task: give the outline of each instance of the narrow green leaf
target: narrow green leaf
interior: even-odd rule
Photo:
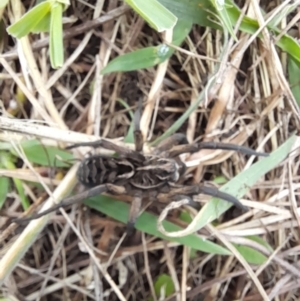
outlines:
[[[7,28],[7,32],[11,35],[17,38],[21,38],[30,33],[41,21],[44,18],[50,13],[51,5],[52,4],[48,1],[39,4],[33,8],[28,12],[20,19],[16,22]]]
[[[24,187],[23,186],[23,182],[21,180],[14,178],[13,177],[13,181],[16,188],[18,192],[18,196],[20,197],[21,203],[24,211],[28,209],[30,207],[30,203],[25,193]],[[14,168],[9,168],[11,169],[15,169],[15,165]]]
[[[261,265],[267,260],[267,257],[262,254],[258,251],[252,248],[247,246],[239,245],[234,244],[235,247],[239,252],[245,259],[248,263],[252,264]]]
[[[64,150],[60,149],[56,147],[48,146],[44,146],[40,144],[37,140],[27,140],[29,141],[24,141],[21,145],[28,160],[33,163],[43,166],[58,167],[69,167],[69,162],[75,159],[72,154]],[[11,152],[16,156],[18,156],[14,149],[11,149]]]
[[[180,219],[181,220],[187,223],[188,225],[192,220],[192,218],[189,212],[185,210],[181,210],[179,217]],[[197,250],[196,250],[192,248],[190,248],[190,249],[189,257],[192,258],[196,258],[197,256]]]
[[[175,50],[164,44],[158,46],[148,47],[131,52],[118,57],[109,62],[107,66],[103,70],[102,68],[101,74],[105,74],[113,72],[130,71],[137,70],[154,66],[163,62],[169,58],[174,52]],[[192,25],[190,21],[179,20],[174,29],[173,36],[173,43],[179,46],[189,33]]]
[[[274,252],[274,249],[268,244],[266,240],[256,235],[254,236],[247,236],[247,239],[254,241],[260,244],[270,252]]]
[[[288,74],[289,82],[293,95],[295,98],[297,102],[298,106],[300,106],[300,70],[299,66],[292,57],[289,56],[288,59]]]
[[[22,181],[18,179],[14,178],[13,177],[13,181],[16,188],[18,192],[18,194],[20,198],[23,209],[26,210],[30,205],[30,203],[25,194]],[[1,155],[1,167],[2,165],[5,169],[12,170],[16,169],[16,167],[13,161],[12,155],[11,154],[2,152]]]
[[[64,60],[63,36],[62,13],[63,15],[63,4],[59,3],[56,3],[52,6],[51,11],[50,34],[49,46],[50,52],[50,59],[52,68],[59,68],[63,66]]]
[[[200,237],[194,234],[183,237],[177,238],[169,238],[161,234],[157,229],[157,217],[147,212],[143,212],[139,217],[136,224],[136,229],[160,238],[171,241],[174,241],[200,251],[213,254],[228,255],[231,253],[228,250],[218,245]],[[102,195],[97,197],[91,198],[83,202],[90,207],[107,215],[123,223],[127,223],[129,214],[129,204],[119,201],[107,196]],[[180,227],[168,221],[164,221],[163,224],[167,231],[177,231],[181,229]]]
[[[20,142],[20,146],[23,147],[27,147],[32,146],[39,145],[42,143],[38,140],[36,139],[32,139],[30,140],[23,140]],[[7,150],[13,152],[14,148],[12,144],[8,142],[0,142],[0,150]]]
[[[211,20],[215,18],[214,14],[216,14],[214,7],[212,5],[210,0],[175,0],[177,1],[171,0],[158,0],[161,4],[171,11],[179,20],[183,20],[198,24],[204,27],[210,27],[218,29],[221,29],[221,26],[220,26]]]
[[[189,212],[185,210],[181,210],[179,218],[186,223],[190,223],[192,220],[192,218]]]
[[[300,46],[296,39],[293,38],[287,35],[285,35],[275,44],[279,47],[284,51],[288,53],[294,59],[298,66],[299,69],[300,67]],[[279,35],[281,31],[279,30],[274,30],[275,35]]]
[[[103,69],[102,68],[101,74],[105,74],[113,72],[128,71],[132,71],[151,67],[163,62],[175,51],[166,45],[163,44],[156,47],[148,47],[131,52],[120,56],[114,59]]]
[[[213,182],[217,184],[224,184],[228,181],[226,177],[222,176],[218,176],[214,178]]]
[[[7,194],[9,190],[10,182],[8,178],[6,177],[0,177],[0,211],[3,206],[5,202],[7,195]]]
[[[226,7],[228,7],[228,3],[227,5],[224,0],[220,1],[221,0],[211,0],[211,2],[214,6],[221,22],[221,23],[227,30],[234,39],[236,41],[238,40],[233,30],[234,24],[232,24],[231,20],[228,14]]]
[[[40,21],[40,22],[36,24],[36,26],[30,31],[33,33],[50,32],[51,12],[50,14],[50,12],[44,16]]]
[[[166,8],[159,2],[155,0],[146,0],[148,1],[140,0],[124,0],[140,15],[141,15],[144,20],[152,27],[159,32],[172,29],[175,25],[177,21],[177,17]]]
[[[191,20],[185,20],[179,19],[173,31],[173,35],[172,44],[176,45],[177,46],[181,45],[181,44],[185,39],[188,35],[191,30],[193,23],[192,24]]]

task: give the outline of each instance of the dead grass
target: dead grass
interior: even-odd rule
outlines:
[[[75,185],[75,166],[70,170],[63,181],[53,180],[27,160],[18,145],[21,139],[38,136],[45,145],[59,144],[62,148],[67,143],[92,140],[100,136],[120,141],[126,134],[130,124],[129,112],[117,102],[117,98],[123,98],[133,110],[140,95],[144,97],[146,104],[140,125],[145,138],[153,140],[165,132],[197,98],[204,87],[211,87],[205,99],[182,126],[180,132],[186,133],[189,140],[222,140],[270,152],[276,149],[295,131],[299,131],[299,109],[291,92],[286,77],[287,56],[277,51],[268,32],[263,27],[264,21],[256,1],[251,1],[253,7],[244,13],[260,21],[262,38],[238,32],[238,43],[230,40],[225,45],[221,32],[194,26],[189,37],[170,59],[156,68],[134,72],[101,76],[99,70],[117,55],[147,46],[160,44],[162,37],[147,26],[142,19],[116,1],[106,1],[104,7],[108,17],[96,27],[90,20],[100,17],[102,1],[92,2],[72,1],[68,15],[78,18],[69,30],[65,45],[65,65],[56,72],[50,68],[46,49],[36,46],[47,40],[37,35],[21,39],[18,52],[9,38],[2,47],[1,99],[3,103],[3,115],[0,124],[1,130],[0,139],[12,143],[20,153],[22,172],[2,175],[23,178],[37,176],[44,190],[51,197],[55,185],[54,197],[59,199]],[[17,266],[2,285],[2,293],[21,300],[150,300],[248,300],[299,300],[299,226],[300,222],[298,206],[299,170],[299,152],[295,151],[292,156],[262,179],[245,197],[256,203],[251,213],[238,216],[234,209],[226,213],[217,227],[209,226],[199,232],[206,237],[215,237],[229,248],[231,243],[251,246],[265,254],[270,259],[262,266],[251,265],[250,273],[237,260],[238,254],[230,256],[219,256],[197,252],[197,257],[191,257],[189,248],[141,234],[130,240],[123,237],[124,225],[85,208],[75,207],[66,215],[53,217],[26,254],[17,260]],[[253,163],[240,156],[222,152],[218,153],[207,150],[185,157],[194,182],[211,181],[220,174],[230,179]],[[11,226],[0,233],[1,257],[20,251],[23,247],[20,243],[17,250],[11,248],[25,236],[26,229]],[[164,273],[171,276],[177,293],[167,298],[158,299],[155,295],[154,284],[157,277]],[[12,189],[2,211],[3,216],[15,216],[20,212],[19,198]],[[22,15],[20,1],[12,1],[12,9],[4,13],[6,22]],[[47,198],[38,194],[35,186],[24,184],[26,194],[33,200]],[[11,108],[16,97],[20,89],[27,99],[18,111]],[[244,237],[257,234],[274,249],[268,251],[260,244]],[[218,65],[220,65],[212,81],[208,79]],[[4,118],[13,116],[21,120],[10,122]],[[166,32],[165,41],[170,43],[170,35]],[[48,221],[44,220],[40,224],[41,229]],[[47,200],[47,207],[51,206],[52,200]],[[76,26],[85,30],[75,31]],[[80,158],[83,153],[75,153]],[[36,229],[38,221],[31,229]]]

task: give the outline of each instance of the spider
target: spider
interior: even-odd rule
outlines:
[[[135,222],[140,212],[142,200],[146,198],[151,201],[157,201],[163,203],[167,203],[184,199],[188,199],[190,205],[194,207],[198,205],[193,199],[193,195],[204,194],[222,199],[231,203],[243,211],[249,210],[240,203],[238,199],[229,194],[222,192],[215,188],[206,186],[201,184],[185,185],[179,184],[186,170],[186,166],[179,156],[180,154],[197,152],[201,149],[217,149],[238,151],[247,155],[268,156],[268,154],[255,151],[247,147],[232,144],[215,142],[202,142],[189,144],[184,134],[174,134],[159,144],[151,153],[147,154],[143,153],[143,146],[144,142],[140,128],[140,122],[142,103],[140,100],[134,118],[134,137],[135,151],[115,144],[107,140],[103,139],[94,142],[80,143],[70,145],[67,149],[85,146],[96,148],[102,147],[102,148],[116,152],[119,156],[111,157],[106,155],[92,154],[82,160],[77,171],[77,175],[78,181],[88,189],[81,193],[64,199],[58,204],[40,213],[35,214],[30,217],[17,219],[15,222],[23,222],[38,218],[51,212],[55,211],[59,208],[83,201],[85,199],[106,193],[113,195],[128,195],[132,197],[132,201],[127,226],[128,231],[134,228]]]

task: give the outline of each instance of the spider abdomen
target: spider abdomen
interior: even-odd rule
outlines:
[[[119,158],[114,158],[101,155],[94,155],[84,159],[81,163],[78,169],[77,173],[77,177],[80,183],[88,187],[92,187],[103,184],[114,184],[118,181],[131,178],[134,174],[134,167],[132,163],[125,159]]]

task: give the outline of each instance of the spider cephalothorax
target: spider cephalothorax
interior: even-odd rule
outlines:
[[[238,151],[249,155],[268,156],[264,153],[259,153],[249,148],[232,144],[212,142],[202,142],[189,144],[184,134],[175,134],[166,139],[161,143],[150,153],[143,153],[143,140],[139,125],[139,121],[141,113],[141,102],[135,116],[135,150],[120,146],[103,139],[93,142],[75,144],[67,148],[69,149],[81,146],[87,146],[95,148],[103,148],[116,152],[117,156],[111,157],[103,155],[90,155],[82,161],[78,169],[77,176],[79,182],[89,189],[72,197],[62,200],[61,203],[47,210],[26,219],[20,219],[20,221],[36,218],[53,211],[61,207],[104,193],[108,193],[114,195],[129,195],[133,197],[132,206],[129,215],[128,225],[133,226],[139,213],[142,201],[144,199],[166,203],[183,199],[189,199],[191,205],[196,205],[192,197],[201,193],[217,197],[232,203],[239,208],[243,210],[247,210],[236,198],[215,188],[206,186],[201,184],[185,185],[179,184],[182,177],[186,169],[185,163],[181,161],[179,155],[183,153],[191,153],[199,151],[201,149],[218,149]]]

